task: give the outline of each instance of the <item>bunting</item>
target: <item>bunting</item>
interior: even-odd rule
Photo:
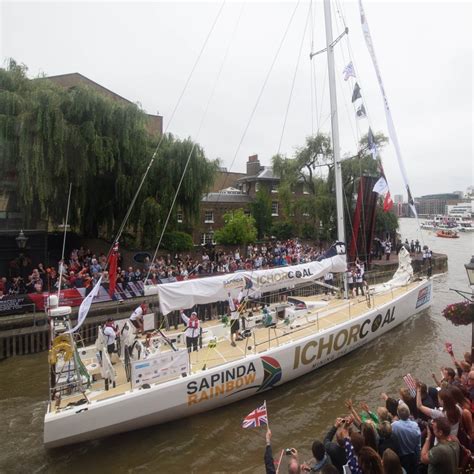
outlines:
[[[360,87],[356,81],[354,88],[352,96],[352,102],[353,104],[356,100],[361,98]]]
[[[370,127],[367,135],[368,144],[368,148],[371,153],[374,160],[377,158],[377,150],[374,136],[372,131]]]
[[[356,117],[359,119],[365,118],[367,117],[366,110],[364,104],[362,104],[357,108],[356,113]]]
[[[380,195],[384,196],[383,207],[384,212],[387,212],[391,210],[393,206],[393,200],[392,200],[388,185],[382,169],[382,175],[379,179],[375,184],[372,191]]]
[[[384,212],[388,212],[392,209],[393,205],[393,201],[391,197],[390,191],[388,191],[385,196],[384,200],[383,207]]]
[[[67,332],[72,333],[81,327],[86,318],[91,306],[93,300],[98,293],[101,287],[102,274],[99,279],[89,294],[83,300],[78,311],[78,317],[77,321],[76,326]]]
[[[351,62],[344,68],[343,72],[344,76],[344,81],[346,81],[351,77],[357,78],[356,77],[354,67],[352,62]]]

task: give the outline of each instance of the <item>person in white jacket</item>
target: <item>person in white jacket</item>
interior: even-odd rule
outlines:
[[[198,340],[200,332],[200,322],[197,316],[197,312],[192,312],[190,317],[186,316],[182,309],[181,311],[181,317],[183,321],[186,326],[185,334],[186,338],[186,345],[189,352],[198,351]]]

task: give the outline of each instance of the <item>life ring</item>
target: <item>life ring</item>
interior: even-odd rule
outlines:
[[[58,356],[60,353],[65,362],[69,361],[72,357],[73,353],[73,349],[70,343],[70,338],[65,335],[61,335],[56,337],[53,341],[52,346],[49,352],[48,356],[48,360],[51,365],[57,364]]]

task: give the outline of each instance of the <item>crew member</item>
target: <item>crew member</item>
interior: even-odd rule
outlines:
[[[333,285],[334,281],[333,280],[333,274],[330,272],[329,272],[324,275],[324,282],[328,285],[334,286]],[[325,294],[327,295],[330,291],[332,295],[333,294],[334,294],[333,290],[328,288],[325,289]]]
[[[357,268],[356,270],[355,277],[355,287],[357,297],[359,294],[359,289],[361,292],[362,296],[364,296],[364,286],[363,273],[361,268]]]
[[[148,309],[146,301],[143,303],[138,307],[137,307],[131,315],[129,319],[132,325],[136,328],[137,332],[138,333],[142,333],[144,328],[144,321],[143,316],[147,313]]]
[[[237,300],[234,301],[229,292],[228,297],[230,315],[231,323],[230,327],[231,335],[231,345],[235,347],[236,345],[236,340],[242,340],[242,337],[240,336],[239,315],[239,301]]]
[[[192,312],[190,317],[186,316],[182,309],[181,312],[181,317],[186,326],[185,334],[186,338],[186,343],[187,349],[189,353],[193,351],[198,351],[198,340],[200,332],[200,322],[197,316],[197,312]]]
[[[113,318],[108,318],[106,322],[105,326],[103,330],[103,333],[106,338],[107,352],[110,354],[116,352],[116,338],[118,334],[119,330],[115,325]]]
[[[348,290],[348,295],[350,298],[353,294],[354,288],[354,277],[353,270],[349,267],[348,267],[346,272],[347,276]]]

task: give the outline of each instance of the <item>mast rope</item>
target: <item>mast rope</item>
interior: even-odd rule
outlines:
[[[224,189],[230,172],[234,164],[243,142],[245,138],[258,106],[271,74],[282,47],[284,43],[290,27],[293,21],[296,12],[301,1],[302,0],[298,0],[295,6],[288,22],[285,30],[266,75],[248,120],[234,154],[229,169],[229,171],[226,175],[223,184]],[[219,202],[220,194],[219,192],[216,202]]]
[[[171,114],[170,119],[154,151],[130,205],[112,244],[109,250],[108,256],[110,256],[114,246],[115,242],[118,242],[128,221],[133,208],[139,195],[148,174],[154,162],[163,141],[173,121],[175,115],[185,93],[194,74],[196,68],[205,50],[210,37],[220,17],[227,0],[224,0],[219,9],[207,34],[196,59],[189,73],[186,81],[175,105]]]
[[[311,14],[311,2],[310,4],[300,44],[296,63],[293,76],[288,100],[281,132],[280,137],[277,154],[281,153],[280,152],[283,138],[288,116],[293,94],[297,73],[300,63],[301,55],[308,25]]]
[[[148,281],[152,266],[158,252],[176,201],[178,195],[187,170],[203,126],[211,103],[214,96],[226,61],[234,38],[240,23],[245,3],[242,3],[239,15],[238,17],[225,52],[222,60],[220,66],[204,111],[196,134],[196,138],[188,155],[185,166],[172,201],[166,220],[162,229],[158,243],[155,249],[151,263],[144,281],[146,283]]]

